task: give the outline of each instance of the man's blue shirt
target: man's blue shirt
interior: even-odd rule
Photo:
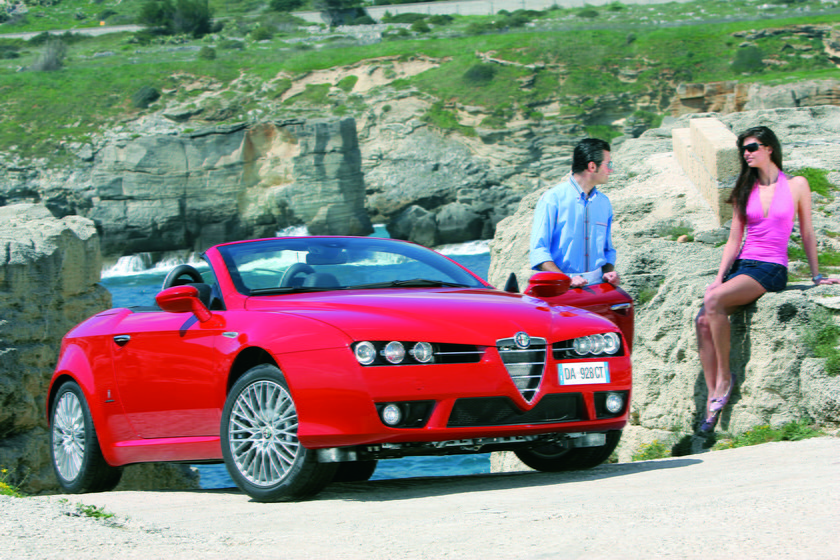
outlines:
[[[541,197],[535,210],[530,246],[530,264],[533,269],[538,270],[541,263],[552,260],[564,274],[580,274],[598,269],[608,263],[615,265],[616,252],[611,240],[611,230],[613,215],[612,206],[606,195],[593,188],[587,196],[572,177],[545,192]]]

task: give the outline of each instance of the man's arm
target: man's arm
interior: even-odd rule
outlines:
[[[542,268],[544,264],[549,263],[555,266],[550,250],[551,244],[551,238],[554,227],[554,219],[551,207],[546,201],[547,193],[545,193],[540,198],[534,212],[534,216],[530,241],[530,265],[533,270],[547,270]]]
[[[613,264],[616,258],[617,254],[611,240],[611,230],[613,221],[612,208],[610,204],[610,215],[607,227],[605,242],[605,257],[608,261],[606,264],[602,266],[603,280],[615,286],[620,285],[620,278]]]

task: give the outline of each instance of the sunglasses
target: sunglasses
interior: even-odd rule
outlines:
[[[764,146],[765,145],[755,142],[751,143],[743,146],[744,147],[742,148],[748,152],[753,153],[757,151],[758,150],[760,146]]]

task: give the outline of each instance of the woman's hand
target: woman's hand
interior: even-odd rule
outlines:
[[[819,280],[820,281],[815,283],[815,285],[823,285],[840,284],[840,278],[830,278],[824,277]]]
[[[710,292],[721,285],[722,285],[722,281],[716,278],[712,283],[707,285],[705,290],[705,294]]]

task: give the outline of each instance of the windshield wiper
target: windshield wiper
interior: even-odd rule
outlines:
[[[345,289],[371,289],[397,287],[455,287],[457,288],[470,287],[465,284],[436,280],[416,278],[408,280],[395,280],[393,281],[349,286]]]
[[[255,296],[256,295],[275,295],[295,293],[319,292],[340,290],[345,288],[335,287],[271,287],[267,288],[256,288],[250,290],[249,295]]]

